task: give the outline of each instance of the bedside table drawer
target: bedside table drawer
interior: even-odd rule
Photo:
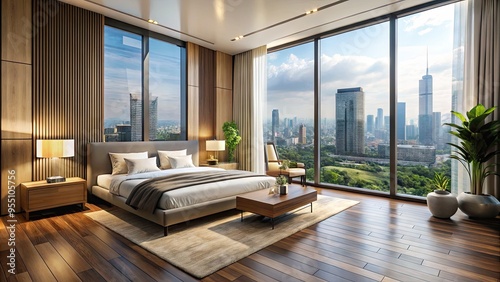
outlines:
[[[67,185],[67,186],[44,188],[35,190],[29,192],[28,200],[30,209],[40,209],[65,205],[76,203],[80,203],[85,201],[85,195],[86,191],[81,189],[81,185]]]
[[[87,199],[87,193],[86,180],[78,177],[70,177],[72,178],[67,178],[65,182],[52,183],[48,183],[45,181],[37,181],[21,183],[21,207],[25,212],[26,219],[29,220],[30,212],[74,204],[81,204],[83,209]]]

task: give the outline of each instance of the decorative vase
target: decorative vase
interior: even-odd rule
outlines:
[[[466,214],[471,218],[494,218],[499,214],[500,210],[500,202],[496,198],[491,195],[484,194],[478,195],[474,195],[469,192],[462,192],[458,197],[458,202],[460,210]]]
[[[280,185],[279,190],[280,195],[286,195],[288,192],[288,186],[286,185]]]
[[[458,203],[457,199],[454,195],[447,191],[440,190],[436,190],[427,195],[427,204],[430,211],[434,217],[445,219],[449,218],[456,213],[458,207]]]

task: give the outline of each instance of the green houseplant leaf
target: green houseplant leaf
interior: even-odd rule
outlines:
[[[231,162],[234,160],[234,152],[236,148],[236,146],[240,143],[241,139],[238,128],[235,122],[231,121],[232,122],[226,122],[224,123],[222,128],[224,133],[225,138],[226,146],[228,150],[228,161]]]
[[[455,111],[451,111],[461,122],[462,124],[444,123],[453,129],[449,132],[460,140],[459,144],[448,143],[454,150],[452,153],[451,158],[459,161],[465,168],[469,176],[471,193],[477,195],[483,193],[483,185],[486,177],[493,175],[500,175],[494,170],[498,164],[484,164],[495,156],[500,154],[500,150],[494,149],[500,142],[500,120],[485,121],[488,117],[497,107],[493,107],[486,109],[482,104],[478,104],[464,115]]]

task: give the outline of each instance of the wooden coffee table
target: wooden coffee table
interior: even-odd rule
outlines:
[[[297,185],[289,185],[289,190],[287,195],[276,195],[268,194],[270,189],[265,189],[251,192],[239,195],[236,198],[236,209],[241,210],[241,219],[243,222],[243,211],[250,212],[271,218],[272,229],[274,229],[274,219],[279,216],[285,214],[285,213],[310,204],[312,213],[312,202],[317,201],[317,191],[314,189]]]

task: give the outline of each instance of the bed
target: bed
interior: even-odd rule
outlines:
[[[168,226],[235,208],[235,200],[237,193],[242,193],[259,189],[267,189],[274,184],[274,178],[266,176],[253,176],[249,182],[248,179],[226,180],[211,184],[202,184],[181,188],[163,193],[156,207],[149,210],[129,206],[126,202],[131,189],[131,185],[136,185],[145,179],[146,175],[150,177],[166,174],[185,173],[195,171],[211,174],[223,173],[220,168],[198,167],[198,141],[157,141],[155,142],[121,142],[89,143],[87,153],[87,185],[90,195],[100,198],[112,204],[160,225],[164,227],[164,236],[168,235]],[[186,149],[186,155],[191,155],[195,168],[177,168],[161,171],[129,176],[125,175],[111,175],[113,168],[110,160],[109,153],[126,153],[147,152],[148,157],[158,157],[158,151],[174,151]],[[188,200],[176,198],[175,197],[188,195]],[[122,187],[123,192],[115,187]]]

